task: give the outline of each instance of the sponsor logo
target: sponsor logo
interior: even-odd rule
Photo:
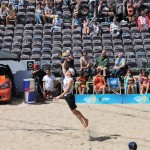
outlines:
[[[98,98],[98,101],[109,101],[111,99],[109,98]]]
[[[146,96],[144,95],[140,95],[142,96],[137,96],[133,99],[139,103],[146,103],[148,100]]]
[[[84,100],[86,103],[96,103],[96,96],[92,95],[88,97],[85,97]]]

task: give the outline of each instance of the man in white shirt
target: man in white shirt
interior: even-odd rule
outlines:
[[[49,99],[51,94],[53,96],[55,89],[56,82],[55,77],[52,73],[51,75],[50,69],[46,69],[46,75],[44,76],[42,82],[43,80],[43,87],[44,95],[45,99]]]

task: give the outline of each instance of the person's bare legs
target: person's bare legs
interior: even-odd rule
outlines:
[[[6,25],[10,24],[9,23],[10,17],[8,15],[6,18]]]
[[[86,88],[82,88],[82,94],[85,94]]]
[[[145,94],[147,94],[149,90],[150,86],[150,83],[147,83],[147,86]]]
[[[107,93],[106,92],[105,87],[102,88],[103,94]]]
[[[79,94],[82,94],[82,88],[80,87],[78,87]]]
[[[72,111],[74,115],[78,118],[84,127],[85,129],[88,125],[88,119],[85,118],[81,113],[81,112],[75,109],[72,110]]]
[[[132,94],[136,93],[134,91],[134,85],[131,86]]]
[[[131,88],[129,84],[128,87],[127,94],[131,94],[130,93]]]
[[[94,86],[94,90],[95,94],[98,94],[97,88],[98,87]]]
[[[143,90],[144,90],[143,86],[141,86],[140,93],[141,94],[143,94]]]

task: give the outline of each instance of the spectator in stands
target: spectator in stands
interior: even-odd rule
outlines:
[[[135,142],[131,142],[128,144],[129,150],[137,150],[137,144]]]
[[[104,94],[106,93],[106,89],[105,80],[103,76],[101,74],[101,70],[102,72],[101,68],[98,67],[97,69],[97,73],[93,80],[95,81],[93,81],[94,83],[94,91],[97,95],[99,92],[103,92],[101,93]]]
[[[40,3],[43,5],[45,4],[45,0],[36,0],[36,4],[37,6],[39,2]]]
[[[76,28],[81,26],[81,22],[79,18],[78,19],[78,14],[74,14],[74,16],[72,20],[72,29]]]
[[[61,11],[62,13],[62,7],[63,1],[61,0],[54,0],[54,5],[55,11]]]
[[[80,73],[79,77],[77,77],[76,81],[80,83],[77,88],[77,90],[79,93],[80,94],[85,94],[86,93],[86,89],[87,75],[86,73],[83,69]]]
[[[54,29],[61,30],[63,22],[60,16],[59,15],[55,15],[55,20],[54,18],[52,25],[53,23],[52,31]]]
[[[121,72],[126,70],[126,62],[124,57],[123,59],[123,55],[124,54],[120,53],[119,52],[118,57],[115,61],[115,65],[112,72],[112,77],[116,77],[120,76],[120,74]]]
[[[72,14],[74,10],[77,3],[76,0],[70,0],[70,8]]]
[[[42,24],[43,10],[41,6],[41,3],[38,3],[36,8],[35,13],[36,19],[38,24]]]
[[[119,35],[120,33],[120,28],[118,23],[116,19],[114,18],[112,23],[110,25],[110,30],[111,34],[115,34]]]
[[[95,19],[92,26],[93,32],[94,33],[98,35],[100,34],[100,29],[99,24],[96,19]]]
[[[130,0],[128,4],[127,2],[127,14],[128,22],[130,23],[135,21],[135,14],[136,10],[133,0]]]
[[[10,20],[12,20],[12,18],[15,22],[15,26],[17,24],[17,20],[16,11],[13,9],[12,4],[9,4],[8,7],[7,12],[6,10],[7,14],[6,21],[6,25],[8,25]]]
[[[149,24],[149,19],[147,15],[146,17],[146,14],[143,10],[141,13],[141,16],[138,17],[138,27],[141,28],[148,28]]]
[[[89,9],[88,5],[83,5],[80,7],[82,8],[81,11],[82,18],[81,16],[82,20],[84,20],[86,19],[86,21],[89,17]]]
[[[83,35],[89,35],[90,31],[89,23],[89,19],[85,20],[84,19],[83,26]]]
[[[113,17],[113,12],[112,11],[107,4],[107,1],[100,1],[98,8],[99,15],[102,17],[104,17],[104,21],[107,22],[111,23],[110,22],[110,19],[112,15]]]
[[[144,94],[144,91],[146,91],[149,80],[148,75],[144,70],[142,70],[139,76],[139,82],[140,90],[140,94]]]
[[[103,50],[101,54],[96,60],[96,65],[98,69],[99,67],[102,72],[103,70],[103,75],[105,78],[106,74],[107,69],[108,71],[109,65],[109,59],[106,54],[106,50]]]
[[[136,87],[135,86],[136,80],[133,76],[131,70],[128,70],[126,76],[124,78],[125,84],[124,82],[125,86],[125,90],[126,92],[124,93],[129,94],[132,93],[130,94],[135,94],[135,89]]]
[[[83,55],[80,59],[80,71],[83,70],[87,71],[86,72],[88,77],[91,77],[91,66],[92,62],[90,58],[88,57],[88,53],[83,53]]]
[[[5,23],[7,12],[6,6],[3,4],[2,6],[1,4],[0,13],[0,21],[4,21]]]
[[[146,11],[144,10],[149,9],[149,7],[143,4],[143,0],[139,0],[137,4],[135,5],[136,9],[136,17],[138,18],[142,11]]]
[[[54,96],[56,81],[55,76],[52,74],[50,69],[46,69],[46,74],[43,78],[43,86],[44,96],[46,100],[49,99],[51,95]]]
[[[44,9],[44,13],[43,17],[44,23],[46,23],[48,19],[48,23],[49,21],[52,25],[53,20],[55,17],[55,15],[53,13],[53,9],[52,2],[47,2],[45,8]]]
[[[77,4],[75,6],[73,13],[73,15],[77,14],[79,17],[81,14],[81,1],[79,0],[77,0]]]
[[[33,69],[34,69],[32,73],[32,77],[34,78],[36,83],[38,83],[38,94],[42,95],[43,81],[42,81],[44,76],[46,75],[45,71],[44,71],[41,69],[40,68],[38,64],[34,64]]]

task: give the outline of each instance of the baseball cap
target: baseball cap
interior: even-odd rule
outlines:
[[[132,150],[136,150],[137,148],[137,144],[134,142],[130,142],[128,145],[129,149]]]
[[[34,64],[33,67],[34,69],[38,69],[39,67],[39,65],[38,64]]]
[[[71,73],[73,77],[75,73],[74,69],[71,68],[68,69]]]

